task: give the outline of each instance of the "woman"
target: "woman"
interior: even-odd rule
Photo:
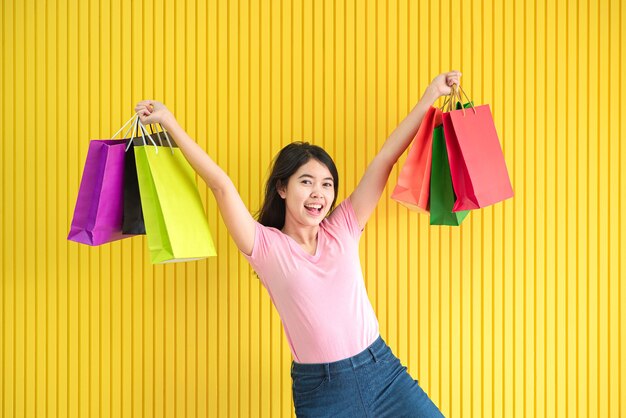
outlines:
[[[382,193],[392,168],[414,137],[427,109],[441,96],[450,94],[452,84],[459,84],[460,72],[453,71],[436,76],[411,112],[392,133],[367,169],[355,190],[330,213],[336,202],[339,178],[333,159],[321,148],[307,143],[292,143],[283,148],[276,157],[265,190],[265,198],[257,222],[248,211],[229,177],[187,134],[163,104],[152,100],[142,101],[135,108],[144,124],[161,123],[171,135],[191,165],[207,184],[213,193],[226,226],[236,245],[255,270],[280,315],[293,357],[291,371],[294,404],[297,416],[368,417],[442,417],[441,412],[410,375],[379,334],[378,321],[367,296],[359,260],[358,244],[360,236]]]

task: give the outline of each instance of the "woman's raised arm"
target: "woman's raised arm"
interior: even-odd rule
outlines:
[[[192,167],[206,183],[216,198],[220,213],[231,236],[240,250],[248,255],[252,252],[255,236],[255,221],[243,202],[231,179],[194,140],[190,137],[178,123],[174,116],[162,103],[151,100],[138,102],[135,110],[139,115],[141,122],[145,124],[161,123],[173,138],[183,154]]]
[[[441,95],[450,95],[452,84],[459,84],[460,72],[454,71],[438,75],[427,88],[420,100],[406,117],[394,130],[385,142],[381,149],[369,165],[356,188],[349,197],[353,207],[360,227],[364,227],[375,208],[381,196],[391,171],[396,162],[409,145],[412,139],[416,134],[426,112]]]

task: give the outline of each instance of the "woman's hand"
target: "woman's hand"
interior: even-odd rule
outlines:
[[[450,95],[451,91],[452,91],[451,87],[455,84],[459,85],[460,83],[461,72],[455,70],[447,73],[443,73],[434,78],[431,83],[428,87],[436,96],[438,98],[442,96]]]
[[[145,100],[138,103],[137,104],[134,110],[138,113],[140,120],[144,125],[153,124],[160,124],[165,125],[169,121],[174,119],[173,115],[163,103],[153,100]]]

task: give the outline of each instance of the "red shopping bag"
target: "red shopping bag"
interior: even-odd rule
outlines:
[[[456,198],[452,211],[455,212],[464,210],[482,208],[512,197],[513,192],[504,158],[489,105],[482,105],[467,109],[455,110],[442,114],[444,130],[453,186]]]
[[[399,174],[397,184],[392,194],[391,198],[397,201],[410,209],[425,213],[429,212],[429,202],[433,131],[435,126],[441,124],[441,110],[435,107],[430,107],[426,113],[415,137],[413,141],[406,160]]]

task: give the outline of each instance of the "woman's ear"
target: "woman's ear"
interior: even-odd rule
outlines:
[[[282,199],[285,199],[286,197],[286,188],[282,183],[280,180],[277,180],[276,188],[279,195]]]

